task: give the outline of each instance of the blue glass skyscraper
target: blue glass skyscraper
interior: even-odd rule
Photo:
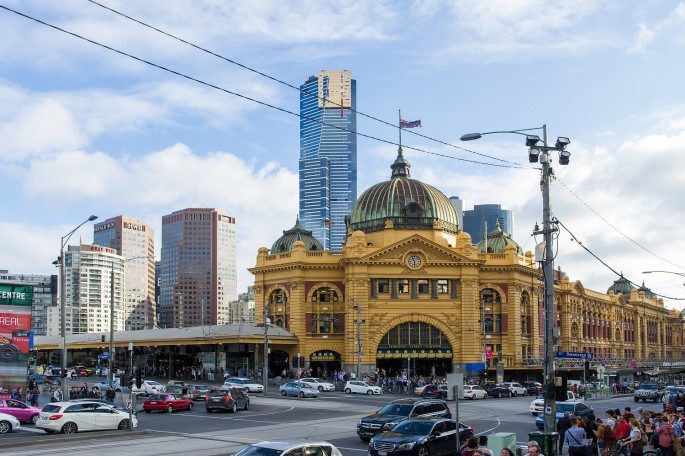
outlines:
[[[346,235],[345,216],[349,215],[357,198],[357,148],[356,127],[356,81],[352,79],[350,70],[322,70],[315,76],[310,76],[300,88],[300,149],[299,172],[299,216],[301,225],[320,241],[326,250],[341,250]]]
[[[484,239],[484,234],[486,230],[489,232],[493,231],[498,223],[503,232],[513,237],[513,213],[508,210],[502,209],[500,204],[484,204],[480,205],[474,205],[474,209],[464,211],[463,216],[463,231],[467,232],[472,238],[472,243],[476,244]]]

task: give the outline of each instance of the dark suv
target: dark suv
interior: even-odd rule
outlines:
[[[216,410],[229,410],[234,413],[240,408],[248,411],[249,405],[249,396],[241,388],[233,387],[228,388],[220,388],[210,391],[206,397],[205,402],[207,414]]]
[[[450,419],[430,417],[417,417],[408,419],[400,423],[391,431],[386,432],[371,439],[368,449],[368,456],[406,456],[411,455],[422,456],[453,455],[458,446],[456,442],[457,428],[457,423]],[[473,429],[469,426],[459,424],[460,443],[473,436]]]
[[[394,426],[408,418],[417,417],[433,417],[452,418],[452,414],[444,400],[419,399],[399,399],[389,403],[377,412],[361,419],[357,425],[357,434],[363,441],[367,441],[379,433],[391,430]]]

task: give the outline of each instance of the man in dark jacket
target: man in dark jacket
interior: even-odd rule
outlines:
[[[560,437],[559,446],[558,450],[560,455],[562,454],[562,450],[564,445],[564,436],[567,430],[572,426],[569,412],[564,412],[563,418],[560,418],[557,424],[557,431]]]

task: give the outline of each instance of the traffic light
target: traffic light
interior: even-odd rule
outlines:
[[[105,341],[105,335],[103,335],[105,334],[101,335],[101,342],[104,343]]]
[[[585,360],[584,364],[585,376],[586,379],[589,379],[590,375],[590,365],[589,360]]]
[[[136,386],[137,388],[141,388],[142,384],[142,370],[140,366],[138,366],[136,373]]]
[[[560,386],[556,386],[555,389],[555,396],[556,401],[564,401],[568,400],[567,388],[568,388],[567,378],[565,374],[561,376],[562,381]]]

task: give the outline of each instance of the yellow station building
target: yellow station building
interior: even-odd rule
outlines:
[[[255,302],[258,310],[264,304],[269,322],[290,332],[299,343],[291,345],[270,344],[270,368],[277,372],[298,365],[312,368],[315,374],[340,370],[364,374],[384,368],[389,374],[409,367],[411,372],[423,375],[463,372],[468,376],[511,379],[541,378],[543,346],[543,287],[540,268],[531,252],[525,252],[498,227],[476,246],[459,226],[456,211],[447,197],[436,188],[410,177],[410,166],[400,151],[391,168],[391,179],[372,186],[361,195],[346,222],[348,236],[342,251],[323,251],[321,244],[297,223],[269,248],[259,248],[255,267],[249,270],[255,275]],[[586,289],[580,281],[571,282],[559,269],[555,271],[556,347],[559,351],[592,353],[591,371],[606,370],[606,374],[648,374],[674,372],[685,366],[683,317],[678,313],[664,308],[663,301],[643,287],[637,289],[621,276],[605,293]],[[579,372],[582,362],[576,360],[561,360],[556,368]]]

